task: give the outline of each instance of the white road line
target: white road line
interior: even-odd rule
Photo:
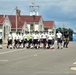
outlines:
[[[39,54],[35,54],[32,56],[37,56]]]
[[[7,62],[9,60],[0,60],[0,62]]]
[[[21,50],[11,50],[13,51],[1,52],[0,54],[6,54],[18,51],[23,51]],[[23,48],[23,50],[24,50],[24,49]]]
[[[76,64],[76,62],[75,62],[72,64]]]
[[[72,67],[69,69],[76,71],[76,67]]]

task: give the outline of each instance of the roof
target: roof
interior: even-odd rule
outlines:
[[[5,18],[5,15],[0,15],[0,23],[4,23],[3,22]]]
[[[18,28],[22,28],[25,22],[39,22],[39,21],[41,17],[42,16],[25,16],[21,15],[17,17]],[[10,21],[12,26],[12,28],[16,28],[16,16],[14,15],[8,15]]]
[[[44,21],[44,28],[52,28],[54,23],[54,21]]]

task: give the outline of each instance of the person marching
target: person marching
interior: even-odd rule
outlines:
[[[37,48],[38,38],[37,31],[35,31],[34,38],[34,47]]]
[[[41,47],[40,46],[41,36],[39,32],[37,34],[37,49]]]
[[[49,49],[50,48],[49,43],[49,35],[50,34],[46,35],[46,49]]]
[[[29,32],[27,32],[27,41],[26,48],[30,48],[30,42],[31,36]]]
[[[23,32],[22,35],[19,31],[19,48],[23,48]]]
[[[52,33],[50,34],[48,34],[48,44],[49,48],[53,49],[53,38]]]
[[[27,36],[26,31],[23,35],[23,41],[24,39],[23,46],[24,47],[26,47],[27,40]]]
[[[2,35],[0,33],[0,49],[2,49]]]
[[[43,48],[43,35],[42,34],[43,32],[41,30],[40,35],[40,48]]]
[[[19,46],[19,36],[17,31],[16,34],[14,41],[14,48],[18,48]]]
[[[62,34],[59,30],[57,34],[56,33],[57,38],[57,42],[58,48],[59,50],[59,44],[61,46],[61,50],[63,48],[62,43]]]
[[[31,30],[30,37],[30,48],[33,49],[34,47],[34,36],[32,31]]]
[[[46,36],[45,32],[43,32],[42,37],[43,48],[46,48]]]
[[[64,47],[68,48],[69,40],[69,34],[66,30],[64,33],[64,43],[63,47]]]
[[[51,49],[54,49],[54,46],[55,36],[52,31],[51,36],[52,38]]]
[[[8,34],[7,42],[8,40],[7,48],[8,48],[12,49],[12,45],[13,39],[12,32],[10,32],[9,36]]]

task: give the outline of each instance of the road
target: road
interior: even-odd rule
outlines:
[[[70,41],[69,46],[68,48],[58,49],[57,48],[55,45],[55,49],[51,50],[53,49],[25,49],[27,48],[21,49],[7,49],[6,46],[3,46],[3,49],[0,49],[0,75],[76,75],[76,70],[71,70],[71,67],[76,67],[76,42],[71,42]]]

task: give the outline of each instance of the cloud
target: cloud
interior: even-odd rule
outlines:
[[[45,7],[44,6],[41,12],[44,18],[44,19],[48,20],[46,19],[50,20],[48,19],[53,20],[54,20],[56,25],[56,27],[62,27],[63,22],[65,25],[65,27],[73,29],[75,32],[76,28],[76,9],[75,11],[76,7],[76,3],[75,5],[76,1],[76,0],[59,0],[55,2],[50,3],[52,4],[48,3],[46,6],[44,3]],[[44,15],[45,15],[45,16],[44,17]]]
[[[74,11],[74,10],[76,6],[76,0],[67,0],[63,2],[60,4],[60,5],[64,11],[68,12],[73,11]]]
[[[43,19],[46,20],[54,20],[57,28],[58,27],[60,26],[61,27],[64,22],[65,26],[69,28],[69,27],[75,30],[76,30],[76,0],[0,0],[0,12],[8,14],[6,13],[10,14],[9,13],[11,14],[13,10],[17,5],[21,11],[21,15],[22,14],[26,15],[29,14],[30,10],[29,6],[30,6],[32,2],[35,2],[36,5],[39,5],[39,9],[38,10],[40,14],[41,16],[42,14]],[[14,13],[15,15],[15,10]]]

